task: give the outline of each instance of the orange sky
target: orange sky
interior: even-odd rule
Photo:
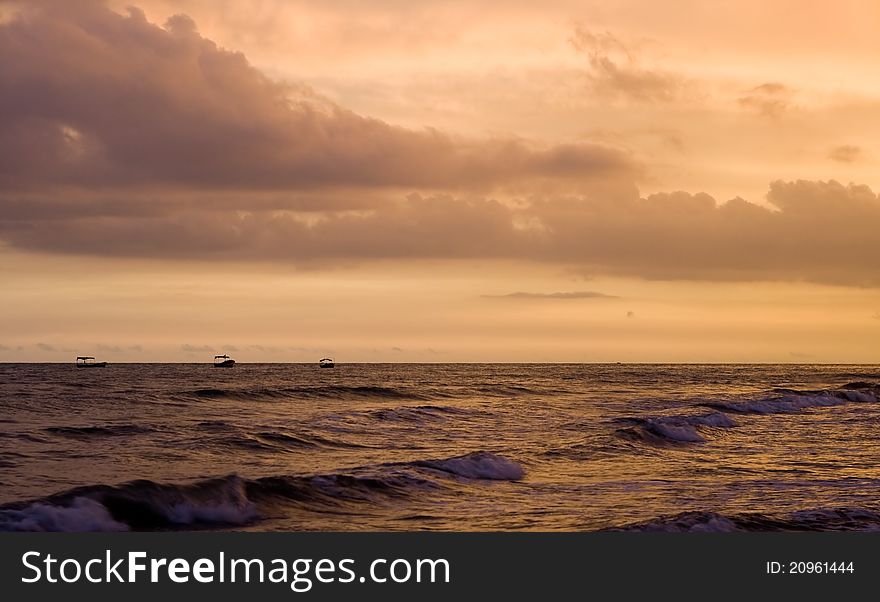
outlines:
[[[227,350],[241,361],[311,361],[329,354],[341,361],[641,361],[880,362],[880,201],[875,193],[880,134],[880,85],[876,77],[880,7],[876,2],[523,2],[495,3],[383,0],[375,2],[221,1],[76,1],[0,2],[0,323],[0,361],[65,361],[86,352],[110,361],[200,361]]]

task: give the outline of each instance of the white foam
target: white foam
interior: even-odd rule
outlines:
[[[176,502],[160,509],[170,521],[178,524],[209,523],[243,524],[253,520],[259,516],[256,506],[247,498],[244,481],[239,477],[233,476],[223,482],[223,486],[213,492],[216,496],[206,499],[201,499],[197,496],[185,496],[183,501]]]
[[[736,422],[728,416],[720,412],[708,414],[691,416],[671,416],[648,419],[641,423],[641,427],[644,431],[653,436],[672,441],[684,443],[703,443],[707,440],[699,432],[698,427],[729,428],[737,426]]]
[[[722,408],[731,411],[748,413],[765,414],[795,413],[809,408],[834,406],[846,403],[847,399],[843,397],[830,394],[818,394],[816,395],[795,395],[769,399],[740,402],[724,403],[718,405]]]
[[[467,478],[493,480],[518,480],[524,478],[526,472],[521,465],[504,457],[487,452],[476,452],[465,455],[444,460],[425,462],[426,465]]]
[[[651,433],[670,440],[688,443],[701,443],[706,440],[699,434],[694,426],[684,423],[677,423],[657,420],[649,422],[645,427]]]
[[[71,532],[128,531],[128,525],[114,520],[107,508],[97,501],[86,497],[76,497],[66,507],[43,502],[36,502],[20,510],[7,510],[0,512],[0,531],[40,531]]]
[[[712,512],[687,512],[680,515],[671,517],[664,517],[645,522],[632,525],[626,529],[631,530],[653,532],[664,532],[679,533],[684,532],[727,533],[741,530],[734,521],[720,514]]]
[[[716,412],[714,413],[688,417],[685,419],[689,424],[707,426],[718,428],[732,428],[739,425],[729,416],[720,412]]]

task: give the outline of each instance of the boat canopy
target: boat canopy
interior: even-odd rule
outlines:
[[[77,360],[84,360],[95,359],[95,357],[91,356],[77,356]]]
[[[323,358],[319,361],[324,362],[331,362],[333,361],[332,358]]]
[[[225,355],[216,355],[215,354],[214,359],[225,358],[229,358],[229,356],[224,354]]]

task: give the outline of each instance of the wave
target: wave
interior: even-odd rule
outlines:
[[[631,418],[619,419],[618,422],[628,423],[633,426],[617,430],[618,435],[626,439],[635,440],[655,444],[678,444],[705,443],[706,439],[700,431],[701,427],[709,427],[715,429],[735,428],[737,424],[731,417],[719,412],[697,415],[671,416],[648,418]]]
[[[98,501],[85,497],[79,497],[71,500],[69,504],[59,505],[41,502],[35,502],[23,508],[0,510],[0,531],[53,531],[57,532],[116,531],[128,531],[130,526],[114,519],[106,507]]]
[[[375,431],[378,423],[382,423],[383,429],[398,425],[402,428],[432,424],[458,419],[489,416],[489,412],[480,409],[433,405],[418,405],[352,410],[320,415],[313,424],[323,431],[341,435],[349,434],[354,435]]]
[[[180,525],[219,524],[232,525],[243,524],[257,517],[256,507],[246,496],[244,480],[232,476],[188,485],[161,484],[146,480],[134,481],[117,487],[102,485],[82,487],[67,492],[29,503],[10,504],[0,508],[0,531],[117,531],[165,529]]]
[[[226,399],[244,401],[282,399],[341,399],[364,398],[393,399],[410,399],[415,400],[428,399],[425,395],[400,388],[380,386],[348,386],[335,385],[331,386],[301,387],[267,387],[244,389],[231,388],[227,389],[205,388],[183,391],[175,395],[174,398],[191,399]]]
[[[134,481],[117,486],[97,485],[82,487],[41,499],[0,506],[0,531],[106,531],[196,529],[247,525],[271,515],[280,506],[293,506],[309,512],[349,512],[364,504],[384,504],[404,498],[420,498],[432,491],[442,491],[459,482],[447,480],[449,476],[470,480],[519,480],[526,473],[519,463],[485,451],[445,459],[371,465],[329,474],[271,476],[247,479],[235,475],[213,478],[188,484],[168,484],[145,480]]]
[[[513,481],[522,479],[525,475],[525,470],[520,464],[507,458],[488,452],[480,451],[443,460],[428,460],[412,463],[416,466],[428,468],[470,479],[503,480]]]
[[[854,381],[841,386],[841,389],[853,389],[857,390],[864,389],[874,389],[878,387],[878,383],[873,383],[862,381]]]
[[[778,396],[755,400],[702,402],[702,405],[726,412],[745,414],[775,414],[796,413],[807,409],[842,405],[853,402],[861,403],[878,401],[878,393],[866,387],[851,387],[827,391],[803,392],[784,390],[784,394]]]
[[[350,414],[366,415],[373,419],[385,421],[402,422],[421,422],[435,420],[441,420],[455,416],[475,415],[483,413],[475,410],[433,405],[421,405],[419,406],[405,406],[394,408],[384,408],[360,412],[351,412]]]
[[[83,438],[102,437],[125,436],[154,432],[153,428],[145,426],[132,424],[119,424],[117,425],[98,425],[77,427],[73,426],[48,427],[44,431],[57,435],[72,438]]]
[[[660,532],[726,532],[751,531],[880,531],[880,511],[866,508],[845,508],[824,508],[800,510],[779,516],[758,513],[724,514],[708,511],[691,511],[656,518],[611,529],[621,531]]]
[[[443,387],[422,387],[417,392],[414,388],[370,385],[353,386],[335,385],[321,385],[312,387],[290,386],[284,387],[232,388],[203,388],[181,391],[174,395],[174,399],[222,399],[243,400],[302,399],[390,399],[431,401],[460,397],[468,397],[484,395],[494,397],[510,397],[559,393],[566,392],[558,389],[542,389],[516,385],[471,386],[451,389]]]
[[[367,446],[310,434],[306,435],[301,434],[295,435],[278,431],[267,430],[254,433],[238,434],[217,439],[212,442],[216,445],[237,447],[257,451],[281,451],[295,449],[342,448],[363,448]]]
[[[475,387],[469,391],[478,394],[501,397],[514,397],[528,395],[538,395],[552,393],[560,393],[564,391],[557,389],[542,389],[534,387],[528,387],[521,385],[490,385],[488,386],[481,386]]]

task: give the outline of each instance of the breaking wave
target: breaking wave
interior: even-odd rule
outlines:
[[[782,389],[776,391],[783,394],[776,396],[757,400],[704,402],[702,405],[726,412],[745,414],[774,414],[795,413],[808,409],[841,405],[853,402],[861,403],[878,401],[878,395],[876,390],[867,390],[874,387],[851,386],[854,384],[861,385],[861,383],[850,383],[850,385],[837,390],[802,392]]]
[[[117,486],[99,485],[82,487],[41,499],[0,506],[0,531],[108,531],[194,529],[247,525],[270,515],[278,505],[295,506],[304,511],[327,513],[350,510],[351,505],[391,503],[395,500],[444,491],[458,482],[448,480],[449,476],[471,480],[518,480],[524,477],[525,470],[514,461],[488,452],[477,452],[445,459],[373,465],[336,473],[309,475],[275,476],[247,479],[234,475],[209,479],[189,484],[165,484],[142,479]]]
[[[702,427],[717,429],[731,428],[737,426],[736,422],[728,416],[719,412],[709,414],[689,416],[673,416],[649,418],[628,418],[617,421],[632,425],[618,430],[618,435],[626,439],[641,441],[654,444],[676,444],[705,443],[706,439],[700,431]]]
[[[102,485],[82,487],[27,504],[16,504],[0,507],[0,531],[112,531],[166,529],[181,525],[219,524],[232,525],[243,524],[257,517],[256,506],[247,498],[244,480],[233,476],[204,481],[189,485],[177,485],[161,484],[146,480],[134,481],[117,487]]]
[[[659,517],[645,521],[627,525],[611,530],[650,532],[726,532],[751,531],[880,531],[880,511],[864,508],[845,508],[824,508],[800,510],[779,516],[756,513],[747,513],[726,515],[708,511],[691,511],[673,515]]]
[[[476,452],[443,460],[427,460],[414,463],[414,465],[448,473],[470,479],[505,480],[513,481],[522,479],[525,475],[525,471],[521,465],[516,462],[502,456],[487,452]]]

